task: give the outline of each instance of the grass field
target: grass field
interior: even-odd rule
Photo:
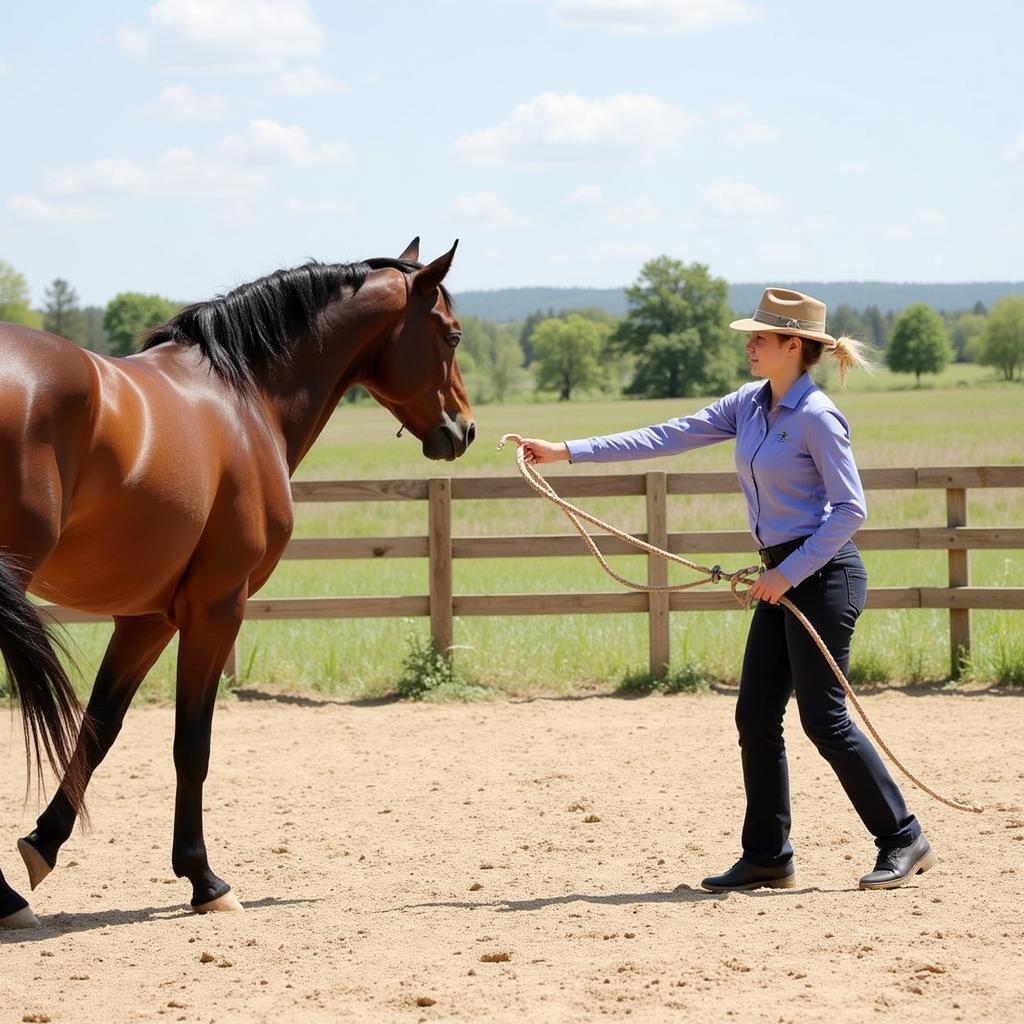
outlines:
[[[1000,384],[976,366],[954,366],[922,388],[886,372],[861,380],[838,400],[851,425],[860,467],[1019,463],[1024,460],[1024,394],[1019,386]],[[395,439],[395,424],[383,410],[368,404],[341,407],[296,476],[297,480],[423,478],[440,475],[514,475],[513,451],[495,452],[496,439],[506,431],[558,439],[614,431],[692,412],[706,402],[690,399],[666,401],[530,402],[477,408],[478,441],[456,464],[428,464],[411,435]],[[612,689],[647,670],[647,621],[644,615],[464,618],[454,628],[460,668],[484,685],[508,693]],[[393,691],[411,636],[426,637],[427,620],[352,620],[245,624],[240,641],[239,683],[371,697]],[[867,611],[857,629],[852,674],[857,682],[883,683],[942,681],[948,674],[948,614],[940,611]],[[426,559],[282,563],[262,594],[269,597],[426,594]],[[589,557],[528,560],[463,560],[455,562],[455,593],[606,591],[615,586]],[[672,670],[696,679],[736,680],[747,623],[744,612],[675,613],[672,618]],[[425,502],[298,506],[296,537],[426,534]],[[974,656],[968,677],[989,682],[1024,682],[1024,612],[972,612]],[[455,536],[525,533],[565,533],[572,529],[557,510],[540,499],[455,503]],[[947,574],[945,551],[866,552],[870,580],[874,586],[945,585]],[[946,522],[943,492],[869,492],[870,526],[940,526]],[[745,513],[739,496],[671,497],[669,530],[746,529]],[[723,444],[672,460],[602,467],[556,467],[550,473],[732,470],[732,444]],[[1024,504],[1020,490],[971,491],[968,523],[973,526],[1020,526]],[[980,551],[970,555],[973,585],[1022,585],[1024,552]],[[84,677],[90,681],[110,631],[106,626],[69,626],[73,652]],[[586,501],[589,509],[629,530],[643,530],[643,499]],[[152,671],[143,693],[161,697],[173,691],[173,647]],[[642,558],[618,558],[613,563],[623,573],[642,580],[645,570]],[[743,555],[708,556],[726,566],[747,564]],[[673,582],[687,578],[673,568]]]

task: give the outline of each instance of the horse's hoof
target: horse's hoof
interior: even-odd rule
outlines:
[[[17,845],[18,850],[22,857],[28,871],[31,889],[34,890],[45,878],[51,872],[52,867],[32,844],[25,839],[19,839]]]
[[[193,910],[198,914],[204,914],[210,912],[237,912],[245,909],[239,901],[230,890],[227,893],[211,901],[201,904],[193,904]]]
[[[30,907],[26,906],[21,909],[7,916],[0,918],[0,929],[23,929],[36,927],[40,927],[40,922],[32,911]]]

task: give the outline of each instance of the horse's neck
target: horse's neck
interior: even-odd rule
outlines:
[[[391,329],[404,310],[406,297],[404,284],[392,272],[384,275],[371,274],[359,292],[336,301],[326,308],[321,316],[324,334],[320,344],[309,338],[299,340],[294,346],[294,357],[287,369],[277,371],[261,390],[284,441],[289,474],[293,473],[329,420],[343,394],[364,376],[364,369],[371,357],[374,344]]]

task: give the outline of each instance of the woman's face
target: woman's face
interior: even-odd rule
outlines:
[[[798,338],[786,336],[773,332],[757,332],[749,335],[745,347],[750,363],[750,370],[754,377],[774,377],[787,370],[791,363],[799,360],[801,344]]]

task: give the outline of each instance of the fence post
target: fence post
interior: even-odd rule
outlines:
[[[949,614],[950,630],[951,678],[960,678],[964,657],[970,654],[971,646],[970,623],[970,610],[966,608],[951,608]],[[967,490],[963,488],[948,488],[946,492],[947,526],[952,528],[967,526]],[[948,551],[949,588],[968,586],[970,581],[969,558],[968,549],[952,549]]]
[[[453,642],[453,587],[451,509],[451,478],[431,478],[428,483],[429,529],[429,590],[431,634],[438,651],[449,656]]]
[[[669,595],[667,591],[648,593],[649,611],[649,664],[652,678],[662,678],[666,675],[670,658]],[[667,549],[668,540],[667,517],[667,477],[665,472],[647,472],[645,476],[646,510],[647,514],[647,538],[649,543],[663,549]],[[665,585],[668,581],[668,563],[656,555],[648,555],[648,585]]]

